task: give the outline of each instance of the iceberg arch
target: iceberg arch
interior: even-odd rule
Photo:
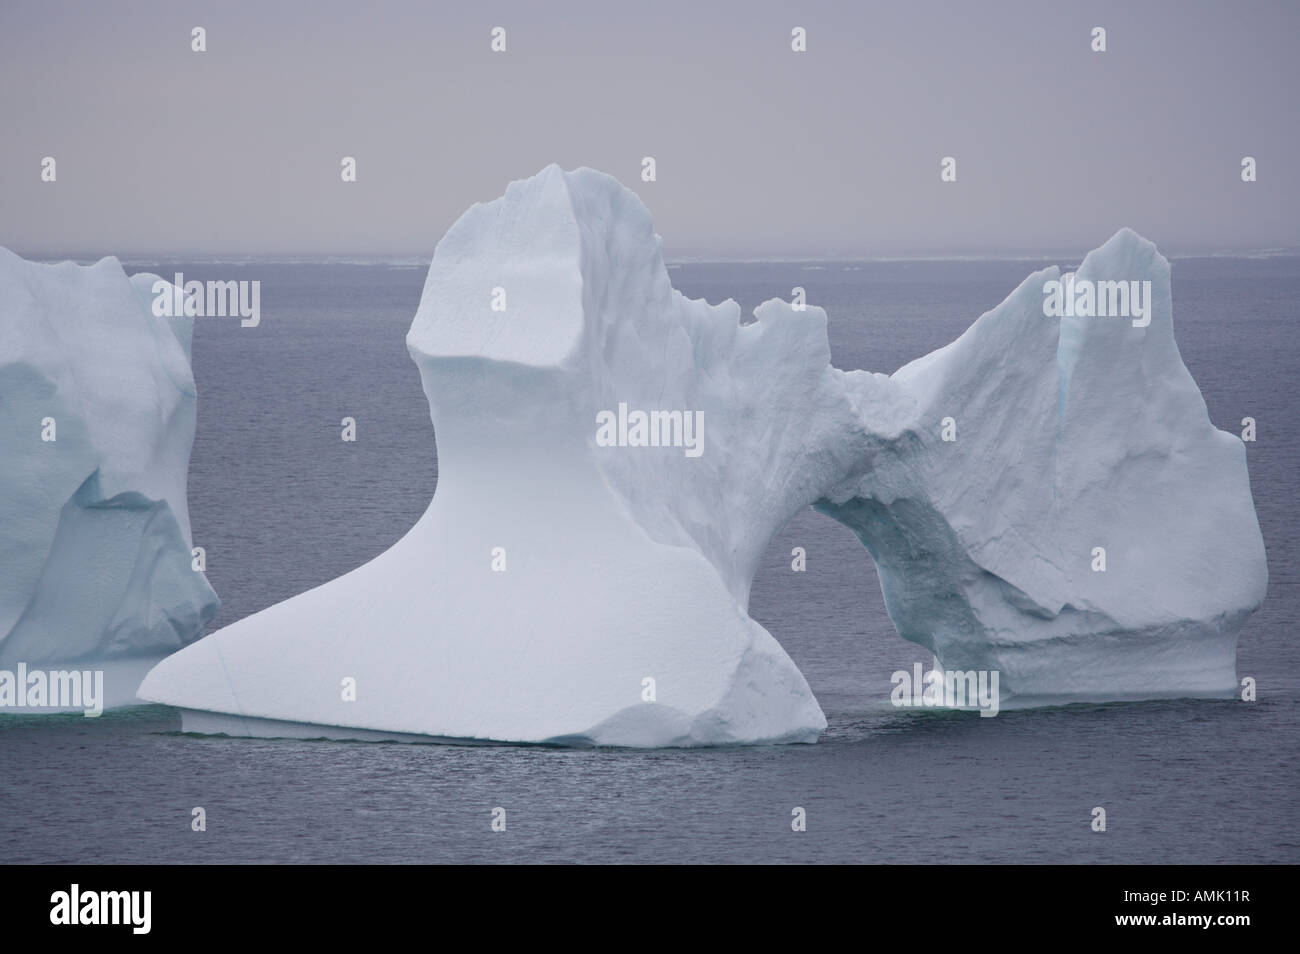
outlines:
[[[1044,317],[1041,285],[1058,271],[1038,272],[952,344],[889,375],[831,367],[824,310],[769,300],[743,325],[738,304],[689,300],[672,288],[648,210],[613,178],[585,168],[566,173],[554,165],[466,212],[438,244],[407,340],[431,409],[441,465],[435,497],[420,521],[391,549],[340,578],[241,620],[163,660],[143,682],[140,698],[181,707],[186,731],[352,738],[431,738],[649,746],[814,741],[827,722],[804,678],[770,634],[746,615],[750,586],[763,551],[782,524],[810,503],[853,528],[876,561],[887,607],[901,635],[931,649],[946,667],[1001,669],[1003,699],[1080,699],[1229,694],[1235,684],[1235,631],[1263,597],[1267,571],[1240,440],[1214,429],[1173,340],[1168,266],[1151,245],[1126,229],[1088,257],[1078,275],[1151,280],[1155,291],[1150,325],[1100,318],[1087,325]],[[704,424],[697,457],[678,446],[640,446],[623,431],[628,409],[698,415]],[[619,441],[599,440],[597,422],[618,413]],[[1107,546],[1111,568],[1092,576],[1092,546]],[[957,441],[942,440],[943,417],[956,420]]]

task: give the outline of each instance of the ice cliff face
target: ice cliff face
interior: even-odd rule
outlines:
[[[191,541],[186,494],[189,455],[195,430],[196,400],[189,359],[192,319],[154,317],[150,306],[153,275],[127,276],[114,258],[90,266],[33,264],[0,248],[0,561],[0,668],[11,669],[19,662],[50,669],[61,663],[100,664],[142,656],[152,662],[196,638],[220,605],[202,573],[191,570]],[[139,675],[124,694],[131,699]]]
[[[1055,267],[1032,275],[998,307],[980,317],[957,341],[902,368],[890,379],[915,407],[902,431],[877,448],[868,471],[826,492],[816,506],[853,529],[875,559],[887,608],[901,635],[933,650],[946,670],[999,670],[1003,695],[1020,702],[1233,695],[1237,630],[1264,597],[1267,575],[1264,547],[1252,503],[1243,442],[1213,427],[1197,386],[1182,362],[1173,334],[1169,265],[1151,244],[1125,228],[1083,260],[1074,282],[1150,281],[1150,312],[1142,317],[1045,317],[1043,285],[1062,278]],[[943,441],[945,417],[956,440]]]
[[[1041,272],[949,346],[888,376],[831,368],[824,311],[769,300],[743,325],[737,304],[689,301],[671,288],[648,211],[610,176],[551,167],[464,214],[437,247],[407,345],[421,372],[438,439],[439,486],[427,513],[395,547],[344,577],[245,619],[163,661],[143,684],[141,697],[183,707],[188,729],[266,735],[410,736],[645,745],[814,740],[826,722],[803,677],[769,634],[746,616],[749,587],[763,551],[780,525],[810,502],[853,528],[876,559],[887,604],[901,634],[933,650],[949,668],[1000,668],[1004,696],[1093,698],[1230,692],[1234,681],[1235,629],[1262,597],[1266,572],[1239,440],[1215,430],[1173,343],[1167,266],[1150,244],[1124,231],[1086,261],[1078,277],[1151,280],[1156,306],[1146,328],[1118,319],[1045,318]],[[1090,570],[1095,546],[1107,548],[1107,571]]]

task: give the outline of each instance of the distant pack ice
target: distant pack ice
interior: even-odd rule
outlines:
[[[438,245],[407,341],[432,411],[439,461],[439,486],[425,515],[393,548],[345,576],[238,622],[164,660],[144,681],[141,697],[182,707],[187,731],[359,738],[438,738],[656,746],[815,740],[827,723],[804,678],[770,634],[746,615],[751,581],[774,532],[809,503],[853,528],[876,561],[887,607],[901,635],[933,651],[945,669],[999,669],[1004,703],[1232,694],[1237,628],[1263,597],[1267,570],[1240,439],[1215,429],[1173,342],[1168,265],[1151,244],[1125,229],[1085,260],[1077,279],[1151,281],[1150,319],[1045,317],[1042,288],[1059,270],[1040,271],[952,344],[889,375],[831,368],[825,312],[770,300],[744,325],[737,303],[688,300],[671,287],[649,213],[636,196],[602,173],[551,167],[465,213]],[[694,424],[698,455],[664,438],[679,421]],[[652,442],[634,412],[661,412]],[[1093,570],[1095,548],[1105,548],[1106,570]]]
[[[140,678],[158,659],[195,639],[220,605],[203,574],[193,570],[186,486],[196,419],[196,396],[189,355],[193,319],[154,317],[151,308],[153,275],[126,276],[116,259],[107,258],[92,266],[35,264],[0,248],[0,668],[105,670],[107,704],[135,703]]]

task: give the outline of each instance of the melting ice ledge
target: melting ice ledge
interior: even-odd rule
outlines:
[[[887,609],[900,635],[924,647],[944,670],[999,672],[1002,705],[1233,694],[1237,631],[1264,596],[1267,570],[1240,439],[1215,429],[1174,341],[1168,264],[1150,243],[1124,229],[1083,261],[1074,282],[1150,281],[1149,320],[1044,316],[1044,284],[1063,278],[1056,267],[1037,272],[951,344],[888,375],[831,368],[824,311],[769,300],[743,325],[738,304],[688,300],[671,287],[649,213],[634,194],[601,173],[551,167],[466,212],[438,245],[407,341],[430,406],[438,442],[439,484],[427,512],[393,548],[341,578],[248,617],[167,657],[145,678],[140,697],[182,708],[186,730],[246,735],[563,742],[640,746],[814,741],[827,723],[805,679],[771,635],[746,614],[751,581],[773,533],[807,504],[851,527],[875,561]],[[697,410],[708,423],[708,443],[700,457],[596,441],[597,413],[620,407]],[[492,310],[494,287],[507,291],[508,309]],[[1106,571],[1095,571],[1097,547],[1106,550]],[[887,699],[887,685],[862,691]]]

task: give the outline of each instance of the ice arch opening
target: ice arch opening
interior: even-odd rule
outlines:
[[[892,673],[901,669],[911,672],[918,661],[929,668],[932,655],[898,636],[885,610],[874,562],[849,527],[807,506],[776,532],[762,559],[751,588],[747,614],[770,632],[804,675],[831,724],[873,713],[880,715],[889,707]],[[794,568],[797,556],[803,557],[803,571]]]
[[[407,343],[420,370],[439,445],[439,486],[426,514],[391,550],[337,580],[239,621],[162,662],[142,685],[141,697],[182,707],[188,729],[246,734],[389,735],[641,746],[814,740],[827,723],[805,679],[771,635],[747,615],[750,588],[764,550],[778,529],[810,503],[849,526],[871,551],[895,627],[951,668],[1000,670],[1004,694],[1031,699],[1225,694],[1235,681],[1235,630],[1262,598],[1266,572],[1240,441],[1213,428],[1173,340],[1167,264],[1149,243],[1124,229],[1082,264],[1079,279],[1149,281],[1149,322],[1045,318],[1042,289],[1059,271],[1039,271],[952,343],[887,375],[831,367],[824,311],[768,300],[743,324],[737,304],[689,300],[672,288],[649,213],[634,194],[600,172],[549,168],[466,212],[438,245]],[[660,413],[702,422],[697,439],[648,441],[635,416]],[[1103,546],[1116,572],[1092,572],[1089,554]]]

